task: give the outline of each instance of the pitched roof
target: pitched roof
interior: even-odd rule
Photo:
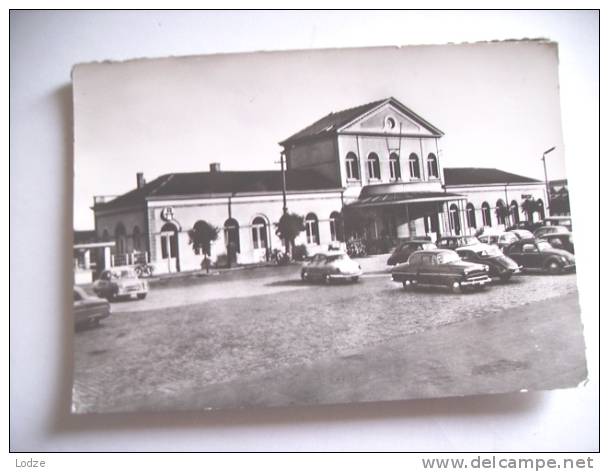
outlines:
[[[379,100],[336,112],[332,112],[279,143],[281,145],[314,137],[321,137],[333,134],[339,129],[361,116],[383,104],[387,103],[391,103],[408,116],[412,118],[416,121],[423,124],[435,134],[439,136],[443,135],[442,131],[432,125],[393,97],[389,97],[381,100]]]
[[[112,209],[143,205],[146,199],[155,197],[188,196],[211,194],[261,192],[280,192],[282,188],[282,182],[281,171],[228,171],[206,172],[178,173],[165,174],[147,183],[141,188],[132,190],[105,203],[97,203],[94,209]],[[286,191],[304,191],[333,189],[340,187],[329,179],[312,170],[287,170],[286,175]]]
[[[532,178],[511,173],[494,168],[459,167],[461,168],[444,168],[444,181],[446,186],[473,185],[498,184],[538,183],[542,182]]]

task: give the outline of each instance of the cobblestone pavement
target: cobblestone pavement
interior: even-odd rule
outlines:
[[[405,292],[385,274],[373,274],[356,284],[326,286],[305,284],[299,281],[299,267],[285,267],[276,275],[255,279],[222,281],[179,288],[152,290],[147,300],[113,304],[113,314],[100,328],[75,333],[75,360],[74,409],[79,412],[96,411],[119,411],[126,408],[137,408],[138,400],[156,397],[179,399],[181,391],[191,391],[214,384],[267,375],[282,369],[310,366],[321,358],[356,356],[364,351],[407,336],[469,320],[494,317],[508,309],[570,294],[576,296],[576,278],[575,274],[560,276],[531,275],[515,277],[510,283],[493,286],[485,292],[455,295],[439,288]],[[165,297],[175,301],[162,308]],[[174,304],[181,301],[179,310]]]

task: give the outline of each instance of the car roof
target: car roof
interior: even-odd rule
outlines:
[[[493,246],[483,243],[482,243],[471,244],[473,245],[463,246],[455,249],[457,252],[466,250],[470,251],[472,250],[474,251],[489,250],[489,247],[492,251]]]
[[[452,253],[456,251],[449,249],[426,249],[428,250],[423,250],[417,251],[412,254],[431,254],[448,253]]]

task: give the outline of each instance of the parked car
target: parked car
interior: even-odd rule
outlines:
[[[302,280],[313,281],[323,281],[328,284],[337,280],[348,280],[356,282],[362,274],[361,266],[350,258],[345,252],[339,251],[333,252],[319,253],[312,257],[310,261],[304,265],[301,271],[301,276]]]
[[[387,265],[394,265],[406,262],[412,253],[419,250],[425,250],[436,249],[436,245],[428,240],[409,240],[399,244],[388,259],[387,261]]]
[[[511,231],[505,231],[507,232],[495,233],[483,234],[478,237],[479,241],[483,243],[496,246],[503,250],[506,247],[520,239],[517,234]]]
[[[559,249],[563,249],[575,255],[572,233],[568,232],[569,233],[550,233],[540,236],[540,238],[549,242],[554,248]]]
[[[496,246],[480,243],[480,244],[455,249],[457,254],[465,261],[487,265],[489,268],[489,276],[494,277],[498,277],[504,282],[510,279],[512,275],[519,273],[521,268],[516,262],[507,256]]]
[[[535,238],[539,238],[547,234],[557,233],[561,233],[565,234],[570,232],[568,228],[564,226],[542,226],[535,231],[534,236]]]
[[[474,244],[478,244],[480,242],[477,237],[473,236],[441,236],[436,242],[437,248],[442,249],[453,249]]]
[[[548,217],[544,219],[544,224],[547,226],[562,226],[566,227],[570,231],[572,231],[572,221],[570,216],[551,216],[553,217]]]
[[[93,290],[100,298],[105,298],[109,301],[120,297],[131,297],[135,294],[139,300],[146,297],[149,289],[148,284],[145,280],[140,280],[134,270],[128,266],[122,268],[114,268],[109,270],[105,270],[100,274],[100,278],[93,283]]]
[[[507,231],[514,234],[521,240],[524,239],[529,239],[534,238],[534,234],[529,230],[523,229],[514,229],[512,230]]]
[[[73,307],[75,328],[80,328],[86,326],[93,326],[98,325],[100,321],[110,315],[110,305],[108,301],[88,294],[81,287],[75,286],[73,288]]]
[[[415,286],[447,286],[457,293],[463,290],[472,289],[482,289],[491,283],[488,266],[471,262],[463,261],[455,251],[443,249],[419,251],[412,254],[406,263],[397,266],[391,271],[393,281],[402,283],[405,289]]]
[[[514,225],[510,226],[505,230],[510,231],[517,229],[520,229],[529,231],[533,233],[534,233],[535,230],[544,225],[544,223],[540,221],[536,222],[524,221],[520,221],[522,222],[519,222]]]
[[[564,250],[555,248],[547,241],[540,239],[529,239],[519,241],[511,245],[506,248],[505,254],[525,269],[537,269],[544,270],[551,274],[556,274],[575,270],[576,266],[574,255]]]

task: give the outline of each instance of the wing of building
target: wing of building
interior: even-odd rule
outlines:
[[[395,99],[389,98],[328,114],[281,142],[285,159],[285,174],[278,170],[260,171],[222,171],[217,162],[206,172],[165,174],[146,183],[142,174],[137,175],[135,189],[117,197],[96,197],[94,202],[95,230],[99,241],[113,241],[111,260],[104,265],[128,265],[143,257],[154,265],[157,273],[200,269],[203,255],[190,244],[189,231],[199,222],[203,221],[221,229],[211,247],[211,259],[221,264],[228,259],[243,265],[268,260],[274,248],[284,248],[276,233],[276,224],[283,213],[284,199],[288,212],[305,216],[306,230],[296,239],[296,244],[305,245],[310,254],[328,247],[329,243],[358,238],[373,241],[425,236],[433,238],[441,234],[471,234],[485,226],[499,229],[525,218],[541,218],[546,205],[543,182],[496,169],[443,167],[441,147],[442,131]],[[521,203],[529,200],[539,204],[535,211]]]

